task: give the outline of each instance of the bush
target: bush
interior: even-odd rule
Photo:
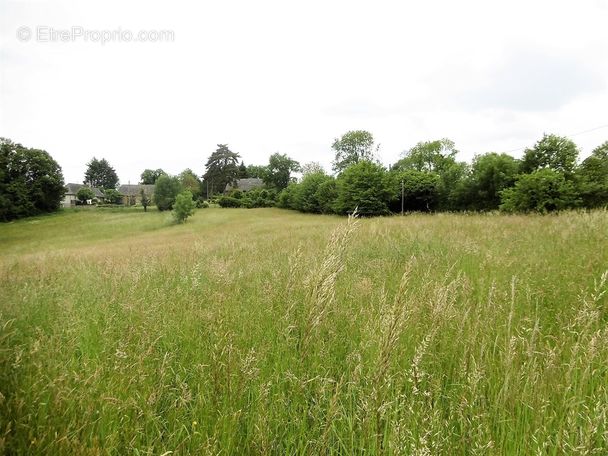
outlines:
[[[323,211],[317,195],[317,191],[320,185],[325,182],[332,179],[324,173],[313,173],[305,176],[300,183],[295,186],[293,206],[296,209],[303,212],[319,213]]]
[[[321,212],[321,213],[328,214],[335,212],[335,205],[337,198],[338,194],[336,181],[333,177],[329,177],[331,178],[323,182],[318,186],[315,196],[318,202]]]
[[[276,190],[272,189],[252,189],[244,194],[242,199],[243,207],[251,208],[262,207],[273,207],[276,205],[276,201],[277,195]]]
[[[294,199],[295,191],[298,185],[294,183],[290,183],[287,187],[280,192],[277,198],[277,206],[281,208],[288,209],[295,209],[294,204]]]
[[[509,212],[527,212],[534,211],[544,213],[551,211],[567,209],[577,207],[581,202],[574,184],[565,178],[563,173],[546,168],[534,172],[530,174],[521,175],[513,187],[506,189],[501,192],[502,203],[499,209]]]
[[[199,208],[209,208],[210,206],[208,202],[200,198],[196,200],[196,207]]]
[[[335,205],[336,212],[342,214],[346,214],[358,208],[358,212],[362,215],[367,216],[389,214],[388,203],[391,195],[389,179],[385,170],[381,165],[368,161],[362,161],[347,167],[337,180],[337,199]]]
[[[161,175],[156,179],[154,194],[154,201],[157,207],[160,211],[171,210],[178,194],[181,192],[181,185],[178,178],[165,175]]]
[[[81,204],[86,204],[88,200],[92,200],[95,199],[95,194],[93,190],[91,188],[87,187],[83,187],[78,190],[76,196],[78,200]]]
[[[233,208],[242,207],[242,201],[239,199],[228,196],[221,196],[218,200],[218,205],[219,203],[220,207],[227,208]]]
[[[189,190],[185,190],[177,195],[176,198],[173,211],[173,215],[178,223],[183,223],[190,216],[194,214],[195,204],[192,198],[192,194]]]
[[[114,204],[118,204],[122,202],[122,198],[120,194],[116,189],[110,188],[103,191],[104,194],[104,198],[107,203]]]

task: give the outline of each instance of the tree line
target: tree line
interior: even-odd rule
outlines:
[[[205,172],[199,176],[190,168],[173,177],[161,169],[145,169],[140,176],[140,184],[156,185],[152,202],[143,191],[140,200],[145,207],[153,202],[159,210],[172,210],[179,194],[187,190],[193,203],[204,208],[210,200],[224,207],[261,207],[276,206],[305,212],[346,214],[355,209],[366,215],[382,215],[403,211],[470,211],[545,212],[576,208],[595,208],[608,206],[608,141],[595,148],[589,157],[579,163],[579,148],[568,138],[547,134],[531,147],[526,149],[520,160],[504,153],[488,153],[475,156],[471,163],[460,161],[454,142],[448,139],[420,142],[402,154],[401,159],[386,168],[378,160],[379,147],[370,132],[358,130],[347,132],[331,144],[333,152],[332,174],[328,174],[320,164],[313,162],[302,165],[285,154],[276,153],[271,155],[266,165],[246,165],[239,154],[230,150],[227,144],[219,144],[204,164]],[[28,148],[0,137],[0,220],[4,221],[58,210],[65,191],[61,168],[46,151]],[[105,203],[120,203],[117,173],[107,160],[94,158],[87,165],[83,183],[103,190]],[[235,188],[228,196],[223,194],[227,186],[243,178],[260,178],[265,186],[245,192]],[[95,197],[90,188],[82,188],[77,197],[84,201]],[[301,179],[296,181],[294,173],[301,173]]]
[[[359,213],[367,215],[383,215],[403,211],[465,211],[546,212],[578,208],[595,208],[608,206],[608,141],[595,148],[589,156],[579,164],[579,149],[571,139],[546,133],[533,147],[525,149],[522,159],[517,159],[505,153],[488,153],[475,156],[471,163],[458,161],[455,143],[448,139],[420,142],[403,154],[401,159],[387,168],[377,161],[378,148],[371,133],[364,131],[350,131],[334,141],[332,146],[335,156],[333,163],[334,176],[327,174],[318,164],[312,163],[302,167],[303,176],[299,182],[292,182],[276,195],[276,206],[307,212],[346,214],[357,208]],[[227,200],[225,206],[239,206],[232,200]],[[245,197],[235,192],[236,199]]]

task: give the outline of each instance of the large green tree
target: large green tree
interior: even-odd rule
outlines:
[[[27,148],[8,139],[0,138],[0,220],[5,221],[57,210],[65,193],[64,182],[61,168],[55,160],[44,150]]]
[[[260,179],[265,175],[266,171],[266,166],[262,165],[248,165],[247,168],[247,176],[245,177],[252,178],[260,178]]]
[[[84,184],[94,187],[105,189],[116,188],[118,184],[118,177],[115,170],[110,165],[106,159],[99,160],[94,157],[87,165],[87,169],[85,175]]]
[[[498,209],[501,202],[501,191],[514,185],[519,171],[519,161],[508,154],[488,153],[487,154],[479,155],[474,158],[469,175],[462,183],[462,187],[458,189],[459,195],[460,207],[464,209],[483,210],[493,210]]]
[[[262,177],[263,181],[268,187],[273,188],[279,191],[287,187],[291,179],[291,173],[299,171],[300,167],[299,163],[284,154],[275,153],[270,156],[268,165],[267,165]]]
[[[186,190],[190,191],[194,199],[197,199],[201,194],[202,190],[202,186],[201,182],[198,177],[191,169],[187,168],[179,174],[178,178],[179,178],[182,188]]]
[[[577,172],[582,198],[586,207],[600,207],[608,205],[608,140],[606,142],[594,149],[591,155],[583,161]]]
[[[545,167],[532,173],[520,175],[514,186],[501,191],[501,209],[508,212],[539,212],[543,213],[577,207],[581,202],[578,192],[573,182],[565,177],[563,173]]]
[[[209,192],[212,194],[224,192],[227,184],[232,183],[238,178],[239,170],[239,163],[240,155],[230,150],[226,144],[218,144],[218,148],[209,157],[206,163],[206,171],[203,177],[209,186]]]
[[[177,196],[182,190],[182,188],[179,179],[176,177],[165,175],[161,175],[156,181],[154,192],[154,201],[157,207],[160,211],[171,210],[175,202]]]
[[[401,198],[403,198],[403,209],[406,211],[430,211],[436,209],[439,199],[439,190],[441,183],[441,177],[436,172],[424,171],[413,169],[408,169],[404,171],[391,173],[392,210],[396,212],[401,210]]]
[[[419,171],[436,172],[440,174],[445,171],[455,163],[458,151],[455,147],[455,143],[447,138],[431,141],[420,142],[403,154],[403,158],[393,165],[393,169],[403,170],[412,169]]]
[[[333,170],[337,173],[344,171],[347,167],[360,161],[372,161],[380,146],[374,146],[374,137],[370,132],[363,130],[356,130],[345,133],[341,138],[336,138],[331,148],[335,151],[335,156],[333,164]]]
[[[575,143],[568,138],[546,133],[532,148],[525,150],[521,163],[520,173],[528,174],[541,169],[548,168],[564,174],[566,178],[572,177],[576,168],[579,151]]]
[[[157,179],[162,175],[168,174],[163,170],[159,168],[155,170],[149,169],[145,169],[142,173],[140,177],[140,183],[143,184],[151,185],[155,184]]]
[[[391,186],[389,181],[388,174],[381,165],[365,160],[352,165],[345,169],[340,175],[337,180],[337,198],[335,204],[335,209],[337,213],[345,214],[353,211],[357,208],[359,213],[366,216],[387,214],[389,212],[388,203],[391,198]]]
[[[413,170],[423,172],[436,173],[440,178],[437,188],[437,208],[443,210],[453,210],[457,208],[457,197],[456,190],[459,186],[461,181],[465,176],[467,171],[467,167],[466,163],[456,161],[456,156],[458,152],[453,141],[444,138],[439,140],[420,142],[413,147],[404,154],[403,158],[393,165],[392,169],[398,171]]]
[[[295,209],[304,212],[320,213],[323,209],[319,200],[317,192],[320,185],[325,182],[333,179],[322,172],[317,172],[305,175],[300,183],[295,188],[293,205]]]

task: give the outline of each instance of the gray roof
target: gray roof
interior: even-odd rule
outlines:
[[[88,187],[92,189],[94,193],[96,198],[103,198],[103,194],[102,190],[96,187],[89,187],[88,185],[72,183],[68,183],[65,187],[66,191],[66,195],[76,195],[79,190],[84,187]]]
[[[154,184],[129,184],[127,185],[123,185],[119,186],[118,191],[121,195],[128,196],[137,196],[140,194],[142,187],[147,195],[150,195],[154,193]]]
[[[237,179],[234,186],[230,183],[226,185],[225,193],[234,189],[238,189],[242,191],[248,191],[257,188],[263,187],[264,184],[262,179],[258,178],[247,178],[243,179]]]

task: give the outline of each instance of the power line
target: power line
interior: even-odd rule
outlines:
[[[598,130],[605,128],[608,128],[608,124],[606,124],[594,128],[574,133],[566,135],[568,137],[572,137],[584,134]],[[507,153],[519,151],[524,149],[529,146],[524,146],[514,149],[505,151],[504,153]]]

